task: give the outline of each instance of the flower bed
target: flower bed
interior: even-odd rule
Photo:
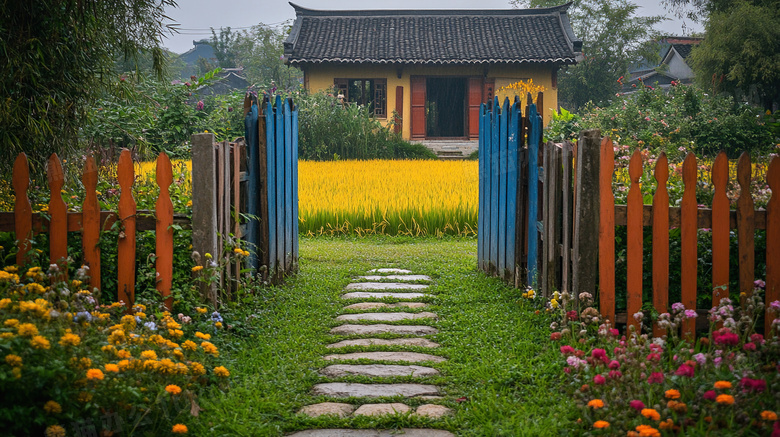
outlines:
[[[564,365],[567,391],[579,407],[580,418],[575,426],[585,435],[618,435],[641,436],[680,435],[731,435],[780,436],[780,423],[777,416],[780,403],[780,341],[777,336],[780,318],[776,318],[767,337],[754,331],[763,308],[761,289],[756,289],[752,296],[742,294],[739,305],[726,298],[709,313],[710,330],[696,341],[680,338],[680,327],[683,321],[697,317],[697,313],[679,303],[672,304],[671,312],[659,315],[654,322],[668,334],[655,339],[642,331],[651,321],[642,312],[633,315],[640,329],[630,326],[624,335],[602,320],[589,293],[579,294],[579,308],[568,293],[556,293],[547,305],[556,320],[552,324],[551,340],[559,347]],[[770,303],[775,317],[780,317],[780,302]],[[533,299],[535,293],[526,293],[525,297]]]
[[[64,436],[67,428],[90,435],[134,434],[156,435],[187,432],[187,426],[181,423],[191,415],[198,415],[197,393],[205,386],[215,384],[225,388],[230,371],[219,365],[219,350],[210,340],[221,332],[222,322],[219,313],[208,314],[206,308],[197,308],[192,317],[180,314],[176,317],[160,309],[136,305],[128,311],[122,304],[100,305],[90,291],[86,290],[88,269],[83,267],[69,280],[55,264],[45,271],[35,266],[22,272],[16,265],[0,270],[0,393],[0,429],[15,435]]]

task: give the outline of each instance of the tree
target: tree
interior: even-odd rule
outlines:
[[[755,93],[765,109],[772,109],[773,102],[780,102],[780,12],[776,6],[763,6],[740,0],[731,10],[723,12],[712,12],[706,25],[706,36],[700,45],[693,50],[690,56],[690,62],[700,85],[704,87],[712,86],[714,91],[726,91],[734,95],[742,95]]]
[[[588,102],[605,103],[613,97],[620,87],[617,79],[626,75],[630,66],[644,58],[651,59],[658,56],[657,49],[652,41],[658,34],[652,27],[665,19],[661,16],[653,16],[645,17],[637,16],[638,6],[627,0],[575,0],[569,11],[570,19],[575,35],[583,41],[583,60],[578,64],[562,68],[558,77],[559,101],[576,109]],[[550,7],[560,3],[560,0],[510,0],[511,4],[535,7]]]
[[[293,89],[299,86],[300,70],[286,65],[283,58],[284,48],[283,44],[291,28],[288,24],[280,28],[272,28],[261,23],[241,33],[236,42],[236,52],[239,53],[238,62],[243,67],[247,80],[252,84],[265,89],[276,87],[282,89]]]
[[[143,49],[150,50],[154,70],[159,74],[163,73],[165,61],[161,45],[161,36],[168,27],[165,22],[164,8],[175,5],[175,0],[38,0],[34,1],[0,1],[0,82],[0,143],[0,170],[8,170],[19,152],[27,152],[36,170],[40,170],[45,158],[54,151],[64,155],[76,149],[79,126],[84,122],[87,108],[101,93],[107,83],[114,77],[115,55],[135,56]]]
[[[209,42],[213,49],[219,65],[217,66],[224,68],[235,68],[237,65],[237,59],[238,57],[235,51],[237,40],[240,36],[232,32],[230,27],[225,28],[220,28],[218,36],[213,28],[211,28],[212,36]]]

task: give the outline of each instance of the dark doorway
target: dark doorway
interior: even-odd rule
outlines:
[[[465,137],[469,134],[465,131],[466,104],[466,78],[426,78],[426,137]]]

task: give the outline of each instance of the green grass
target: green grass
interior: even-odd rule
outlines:
[[[205,410],[191,426],[193,435],[222,435],[273,436],[308,428],[350,427],[367,428],[432,427],[447,429],[459,435],[509,436],[526,435],[569,435],[576,409],[558,395],[562,370],[557,350],[549,340],[548,318],[543,314],[537,316],[527,302],[521,302],[520,292],[476,271],[476,240],[390,237],[358,238],[320,238],[302,238],[300,246],[300,273],[282,286],[262,289],[225,312],[226,321],[240,327],[243,335],[229,339],[219,347],[231,373],[231,389],[226,392],[212,391],[199,400]],[[441,384],[446,397],[441,403],[457,411],[453,417],[438,422],[402,415],[380,418],[311,418],[295,415],[302,406],[328,399],[310,395],[312,385],[326,380],[317,374],[318,369],[328,364],[321,356],[335,352],[324,345],[346,338],[327,333],[346,304],[339,296],[352,277],[378,267],[408,268],[416,274],[427,274],[433,278],[431,307],[423,309],[439,314],[439,320],[416,320],[414,324],[430,324],[441,331],[432,339],[442,345],[435,353],[448,358],[447,362],[431,364],[443,374],[423,381]],[[406,350],[431,353],[426,347],[403,349],[386,347],[351,347],[342,351]],[[362,377],[343,377],[339,381],[368,382]],[[409,378],[391,378],[382,382],[405,382]],[[425,402],[407,399],[407,404],[415,407]],[[398,397],[371,401],[402,401]],[[399,308],[393,311],[421,311]],[[348,399],[356,404],[364,400]],[[398,336],[380,335],[385,339]]]

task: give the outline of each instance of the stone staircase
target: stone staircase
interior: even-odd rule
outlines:
[[[478,150],[478,141],[462,140],[424,140],[419,142],[432,151],[442,160],[459,160],[468,158],[471,153]]]
[[[411,271],[385,268],[372,270],[346,287],[341,298],[345,300],[362,300],[342,308],[349,313],[337,316],[336,320],[344,323],[330,330],[332,335],[347,337],[326,346],[334,352],[324,356],[323,360],[335,362],[319,370],[320,375],[329,379],[337,379],[354,376],[372,378],[412,377],[414,382],[388,383],[323,382],[312,387],[312,394],[328,397],[331,401],[305,406],[298,413],[310,416],[334,415],[341,418],[363,416],[416,415],[436,420],[452,414],[451,409],[435,403],[444,399],[438,386],[426,383],[426,378],[439,376],[439,371],[429,365],[447,360],[434,352],[439,345],[428,337],[438,333],[437,329],[424,323],[436,319],[437,315],[429,311],[412,312],[426,308],[428,304],[414,301],[433,296],[425,292],[429,285],[409,282],[430,282],[432,278],[422,275],[413,275]],[[447,431],[435,429],[405,429],[399,430],[343,429],[314,429],[297,432],[291,435],[298,437],[387,437],[391,436],[424,437],[450,437],[455,435]],[[338,350],[357,346],[369,348],[375,346],[394,347],[400,351],[342,352]],[[416,400],[415,405],[424,402],[415,409],[403,402],[383,403],[372,403],[371,399],[397,397]],[[410,347],[431,349],[431,354],[402,350]],[[372,337],[384,334],[395,334],[397,338],[388,339]],[[384,297],[402,300],[397,303],[380,302]],[[338,401],[347,399],[360,400],[359,404]],[[371,312],[378,309],[394,310],[390,312]],[[392,324],[397,322],[414,324]]]

